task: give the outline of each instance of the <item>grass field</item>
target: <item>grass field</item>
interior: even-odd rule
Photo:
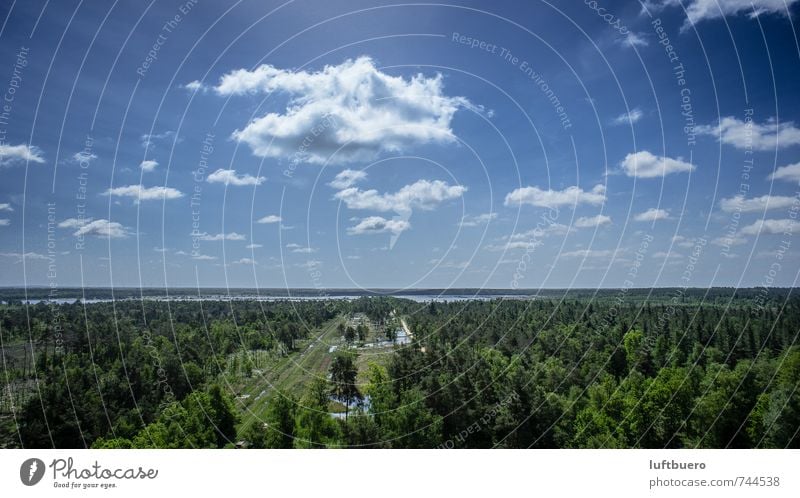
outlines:
[[[242,418],[239,429],[240,434],[255,422],[264,419],[269,401],[277,391],[301,397],[306,386],[315,378],[327,378],[329,365],[335,353],[330,351],[332,346],[338,348],[346,346],[338,331],[338,324],[347,322],[347,318],[342,315],[329,321],[310,334],[311,338],[303,341],[297,345],[297,351],[283,357],[272,355],[265,368],[253,372],[251,377],[238,379],[232,387],[237,388],[237,404],[242,411]],[[359,370],[357,381],[362,392],[370,363],[387,365],[395,347],[382,347],[380,348],[359,348],[356,364]],[[332,402],[331,411],[338,411],[344,408]],[[375,331],[371,329],[368,341],[376,340]]]

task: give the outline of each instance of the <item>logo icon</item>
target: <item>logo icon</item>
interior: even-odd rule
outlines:
[[[37,458],[30,458],[23,462],[20,468],[20,478],[23,484],[27,486],[33,486],[40,482],[44,475],[45,471],[45,465],[43,461]]]

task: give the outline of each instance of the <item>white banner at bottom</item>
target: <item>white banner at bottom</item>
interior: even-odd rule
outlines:
[[[611,494],[622,497],[719,496],[762,496],[769,497],[800,496],[800,450],[370,450],[1,450],[0,455],[0,485],[5,497],[89,496],[122,498],[179,493],[183,496],[257,492],[261,496],[305,496],[350,497],[362,495],[386,497],[452,496],[464,497],[526,495],[591,496]]]

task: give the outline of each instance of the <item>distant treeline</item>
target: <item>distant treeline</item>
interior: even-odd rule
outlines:
[[[73,287],[55,288],[43,287],[13,288],[0,288],[0,302],[15,303],[52,299],[75,300],[162,298],[188,298],[227,297],[238,299],[261,297],[298,297],[323,299],[327,297],[357,296],[374,297],[406,296],[449,297],[455,296],[472,297],[511,296],[563,299],[607,299],[617,297],[622,290],[613,288],[601,289],[480,289],[476,288],[418,289],[359,289],[337,288],[324,289],[308,288],[186,288],[142,288],[124,287],[118,288],[96,287],[77,288]],[[714,302],[731,298],[752,299],[760,296],[766,299],[783,299],[797,292],[794,288],[735,288],[716,287],[711,289],[699,288],[633,288],[625,290],[625,295],[630,299],[658,301],[680,295],[688,299],[703,299]]]

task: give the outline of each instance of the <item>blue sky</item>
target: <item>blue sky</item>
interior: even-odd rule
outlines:
[[[233,2],[200,0],[139,2],[5,2],[0,40],[0,176],[0,285],[310,287],[601,287],[794,285],[800,268],[795,234],[800,178],[800,49],[793,25],[797,0],[610,2],[455,2],[450,6],[366,1]]]

